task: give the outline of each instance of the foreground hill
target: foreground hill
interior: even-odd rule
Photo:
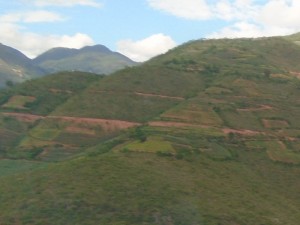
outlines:
[[[300,45],[300,32],[298,33],[297,33],[287,36],[284,37],[285,39],[293,42],[298,45]]]
[[[5,86],[8,82],[18,83],[26,80],[29,79],[38,77],[44,74],[44,71],[38,67],[34,65],[34,63],[27,57],[23,54],[17,50],[5,45],[1,44],[0,45],[0,88]]]
[[[51,49],[48,51],[42,54],[33,60],[34,63],[49,73],[52,73],[60,71],[82,71],[95,73],[100,74],[109,74],[116,71],[129,66],[133,66],[138,64],[125,56],[119,53],[110,51],[109,49],[102,45],[96,45],[94,46],[90,46],[84,47],[80,49],[58,48]]]
[[[0,93],[1,112],[0,121],[1,142],[0,179],[1,202],[0,224],[124,224],[137,225],[144,224],[175,225],[179,224],[228,225],[239,224],[298,225],[300,218],[299,190],[300,180],[300,101],[300,47],[293,42],[284,38],[201,40],[187,43],[138,67],[124,69],[107,77],[79,73],[75,76],[67,73],[30,81]],[[58,82],[58,77],[65,79]]]

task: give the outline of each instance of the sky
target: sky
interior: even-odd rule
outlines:
[[[19,50],[29,57],[33,58],[54,47],[80,48],[89,45],[102,44],[114,51],[119,52],[136,61],[145,61],[156,55],[161,54],[176,46],[189,41],[205,38],[223,38],[252,37],[286,35],[300,31],[300,0],[11,0],[7,1],[1,0],[0,5],[0,43],[10,46]]]

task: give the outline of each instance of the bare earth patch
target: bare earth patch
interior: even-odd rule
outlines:
[[[176,122],[162,121],[150,121],[152,122],[148,122],[148,125],[152,126],[161,127],[193,127],[204,128],[208,128],[209,126],[202,125],[198,125],[187,123]]]
[[[22,122],[34,122],[38,120],[46,118],[43,116],[35,115],[22,113],[18,113],[4,112],[5,113],[1,113],[5,116],[13,117]]]
[[[68,121],[80,124],[95,125],[99,125],[106,131],[113,131],[118,130],[125,129],[136,126],[140,125],[139,123],[124,121],[117,120],[113,120],[94,118],[85,118],[77,117],[57,116],[49,116],[46,118],[52,118],[61,120]]]
[[[255,131],[251,130],[239,130],[227,128],[225,128],[221,130],[225,133],[223,134],[226,134],[232,133],[239,134],[249,136],[257,135],[262,134],[264,134],[264,132]]]
[[[289,127],[289,123],[287,121],[283,120],[277,120],[263,119],[262,122],[265,128],[284,128]]]
[[[299,79],[300,79],[300,72],[292,71],[290,71],[290,75],[291,74]]]
[[[261,105],[260,107],[254,108],[245,108],[237,109],[237,111],[246,112],[262,111],[267,110],[272,110],[273,108],[272,106],[266,105]]]
[[[180,100],[184,100],[184,98],[182,97],[173,96],[169,96],[154,94],[145,93],[137,92],[133,92],[137,95],[148,97],[157,97],[162,98],[173,99]]]
[[[94,118],[69,117],[65,116],[42,116],[29,114],[21,113],[2,113],[3,115],[13,117],[23,122],[34,122],[40,119],[44,119],[49,118],[67,121],[72,122],[77,124],[98,125],[100,125],[104,130],[109,132],[112,131],[124,129],[140,125],[140,123],[130,122],[127,121],[113,120]],[[84,128],[73,127],[69,128],[69,129],[74,131],[80,129],[81,129],[82,132]]]
[[[63,93],[72,94],[73,92],[69,90],[64,90],[51,88],[50,90],[49,88],[49,91],[55,94],[59,93]]]

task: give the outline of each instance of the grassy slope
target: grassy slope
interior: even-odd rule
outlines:
[[[188,43],[139,67],[124,70],[98,81],[92,80],[88,88],[77,94],[71,95],[64,104],[57,104],[51,115],[60,116],[95,117],[143,122],[145,126],[123,132],[119,138],[105,144],[100,136],[66,134],[63,130],[70,124],[49,118],[44,120],[32,129],[13,119],[2,118],[1,132],[13,136],[20,126],[26,133],[30,128],[30,135],[51,142],[49,146],[44,143],[37,149],[29,150],[29,156],[41,160],[53,160],[69,158],[64,156],[87,151],[89,155],[83,154],[79,158],[49,165],[45,168],[0,178],[0,191],[7,194],[1,197],[0,210],[0,224],[54,224],[204,224],[208,225],[259,224],[269,225],[278,224],[297,225],[299,220],[299,163],[300,129],[299,116],[300,110],[299,93],[300,82],[293,72],[299,71],[300,50],[297,46],[281,39],[254,39],[199,41]],[[89,126],[78,123],[75,128],[88,132],[96,131]],[[24,157],[21,153],[4,149],[12,155]],[[8,147],[11,143],[9,138],[0,138]],[[148,124],[149,120],[159,122],[162,126]],[[244,130],[254,132],[250,135],[243,134]],[[31,143],[27,136],[22,143]],[[224,132],[225,128],[232,131]]]
[[[30,104],[25,107],[29,108],[23,112],[29,112],[35,114],[46,115],[52,111],[58,106],[66,101],[70,97],[77,94],[82,90],[92,83],[102,78],[103,77],[88,73],[80,72],[62,72],[47,76],[42,79],[37,79],[28,81],[17,86],[13,88],[4,90],[0,94],[0,100],[1,104],[5,104],[9,99],[11,97],[17,95],[31,96],[36,98],[36,100]]]
[[[134,153],[110,153],[97,156],[80,158],[75,160],[50,166],[39,171],[29,172],[6,178],[0,179],[0,187],[1,193],[7,193],[1,197],[0,210],[1,208],[0,223],[5,224],[64,224],[126,224],[130,225],[149,224],[200,224],[213,225],[220,224],[224,225],[239,224],[263,224],[267,225],[280,224],[298,225],[299,218],[299,179],[295,179],[300,173],[299,168],[273,163],[265,159],[265,154],[241,151],[238,160],[230,161],[214,161],[202,155],[195,156],[192,161],[178,160],[156,156],[152,154]]]
[[[82,71],[88,71],[99,74],[111,74],[111,73],[124,68],[128,66],[133,66],[137,64],[124,57],[118,55],[110,54],[102,54],[90,52],[86,54],[82,53],[78,55],[57,60],[46,60],[38,65],[47,71],[59,71],[68,70],[73,71],[71,70]]]
[[[184,98],[195,95],[199,89],[203,88],[203,83],[200,77],[194,74],[186,73],[155,66],[156,67],[139,67],[123,70],[121,72],[105,78],[100,82],[96,83],[87,89],[81,94],[76,96],[53,112],[53,115],[66,115],[84,117],[97,117],[111,119],[116,119],[141,122],[145,122],[158,115],[167,109],[179,103],[182,99],[177,99],[171,97],[179,97]],[[135,93],[154,94],[157,96],[145,96]],[[163,95],[171,98],[162,98],[157,95]]]
[[[48,76],[41,79],[32,80],[16,86],[10,89],[3,90],[0,94],[1,110],[3,112],[16,112],[29,114],[30,113],[45,116],[55,109],[55,108],[63,103],[69,98],[77,94],[92,83],[102,78],[97,75],[86,73],[80,73],[76,72],[72,73],[65,73],[60,73]],[[39,120],[26,120],[18,119],[4,115],[0,115],[0,130],[1,134],[0,139],[1,143],[0,150],[1,155],[17,158],[22,157],[31,158],[35,156],[40,150],[34,147],[31,148],[25,153],[13,150],[16,146],[17,147],[26,136],[30,135],[30,130],[39,124]]]

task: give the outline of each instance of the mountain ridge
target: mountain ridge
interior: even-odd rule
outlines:
[[[114,72],[127,66],[133,66],[138,64],[127,57],[119,53],[112,51],[103,45],[95,45],[93,46],[86,46],[79,49],[57,48],[51,49],[32,60],[34,63],[45,70],[49,73],[54,73],[63,70],[75,71],[73,70],[89,72],[100,74],[109,74]]]
[[[127,57],[119,53],[111,51],[103,45],[86,46],[80,49],[76,49],[59,47],[51,49],[33,59],[29,58],[18,50],[2,44],[0,46],[0,87],[5,87],[9,83],[18,83],[23,82],[26,80],[62,71],[74,71],[91,72],[99,74],[105,74],[107,75],[125,67],[137,65],[138,64]]]
[[[2,63],[1,62],[0,73],[0,86],[5,86],[6,81],[17,82],[21,82],[27,79],[32,78],[38,77],[44,74],[44,71],[40,68],[36,66],[32,62],[30,58],[29,58],[19,51],[11,47],[1,44],[0,45],[0,59]]]
[[[300,172],[300,75],[300,47],[292,41],[279,37],[274,38],[202,40],[189,42],[136,67],[122,69],[108,77],[76,72],[66,72],[32,80],[0,92],[0,149],[1,189],[0,224],[75,224],[92,225],[96,224],[153,225],[183,225],[187,224],[208,225],[258,224],[271,225],[298,225],[300,204],[299,198]]]

